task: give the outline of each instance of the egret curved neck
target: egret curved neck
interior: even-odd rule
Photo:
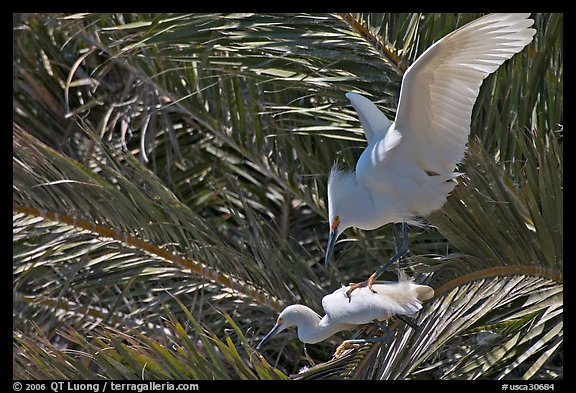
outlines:
[[[298,326],[298,333],[299,339],[303,342],[312,344],[320,342],[343,330],[352,328],[355,325],[352,325],[337,323],[332,320],[326,315],[316,324],[312,323],[304,324]]]

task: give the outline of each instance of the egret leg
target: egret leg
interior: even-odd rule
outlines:
[[[392,227],[392,235],[394,238],[394,253],[398,254],[398,249],[399,251],[400,247],[398,244],[398,237],[396,237],[396,224],[393,224]],[[396,261],[398,271],[400,271],[400,259],[402,258],[398,258]]]
[[[396,233],[396,224],[393,224],[392,227],[392,232],[394,240],[394,246],[395,254],[398,250],[398,247]]]
[[[397,318],[405,323],[413,329],[413,330],[418,331],[420,330],[420,326],[415,323],[409,319],[408,319],[401,315],[396,315],[396,319]]]
[[[403,238],[402,243],[400,247],[396,252],[394,256],[392,257],[365,281],[360,283],[349,283],[350,288],[345,292],[349,299],[351,299],[351,294],[355,289],[366,286],[373,292],[376,293],[376,292],[372,287],[377,278],[388,269],[388,268],[394,261],[398,261],[398,269],[400,259],[408,250],[408,226],[406,222],[402,222],[402,228]]]
[[[395,243],[396,254],[392,257],[374,273],[370,278],[374,277],[373,281],[377,279],[382,273],[386,271],[391,264],[395,261],[398,261],[398,270],[400,267],[399,265],[401,257],[408,251],[408,226],[406,222],[402,222],[402,234],[403,236],[401,245],[398,250],[396,240]]]
[[[304,344],[304,353],[305,357],[308,361],[313,368],[316,364],[312,358],[309,355],[307,351],[306,344]]]

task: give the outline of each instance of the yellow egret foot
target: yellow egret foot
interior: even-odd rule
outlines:
[[[362,282],[358,283],[351,283],[349,284],[349,288],[346,292],[346,296],[351,300],[351,293],[355,290],[359,288],[365,287],[367,286],[373,293],[377,293],[373,288],[376,278],[376,273],[374,273],[366,280]]]
[[[369,343],[383,342],[387,341],[391,338],[386,336],[384,337],[373,338],[359,339],[352,339],[343,341],[337,348],[333,355],[334,358],[338,358],[344,355],[348,350],[357,349],[364,345],[371,344]]]

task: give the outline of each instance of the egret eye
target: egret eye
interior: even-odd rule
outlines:
[[[278,326],[279,325],[283,324],[284,320],[282,317],[278,317],[277,322]]]

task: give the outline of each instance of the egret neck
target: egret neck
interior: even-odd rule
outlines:
[[[296,326],[298,331],[298,336],[301,342],[312,344],[320,342],[343,330],[350,329],[357,325],[351,324],[340,323],[333,321],[327,314],[322,318],[315,312],[307,306],[296,304],[288,307],[280,314],[276,324],[257,346],[257,350],[271,337],[291,326]]]

